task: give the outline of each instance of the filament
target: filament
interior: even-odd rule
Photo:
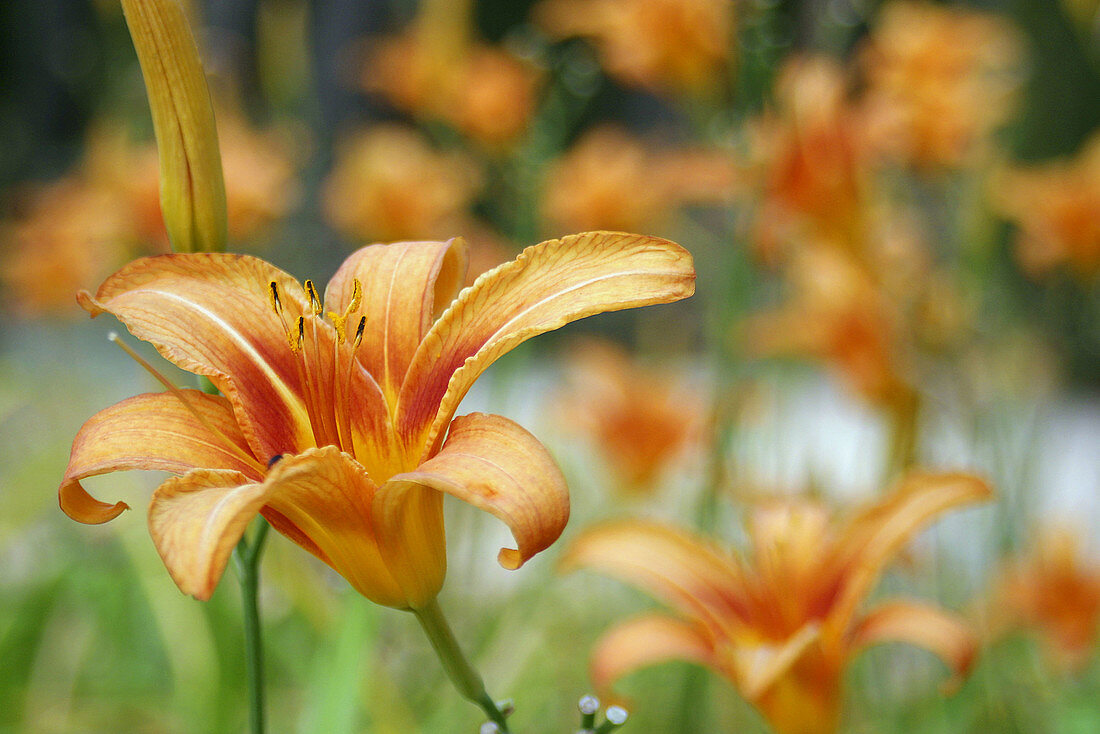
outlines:
[[[181,402],[184,406],[203,426],[224,443],[229,450],[251,467],[257,470],[260,475],[264,474],[265,470],[262,464],[253,456],[242,449],[219,429],[210,423],[187,398],[181,389],[174,384],[121,339],[117,333],[111,332],[108,336],[108,340],[114,343],[159,381],[175,397]]]

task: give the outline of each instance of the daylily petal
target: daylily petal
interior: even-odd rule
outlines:
[[[992,490],[984,480],[972,475],[961,473],[928,474],[914,473],[905,478],[899,488],[888,500],[872,507],[852,522],[837,549],[838,562],[844,565],[844,582],[827,620],[823,636],[829,644],[837,644],[847,630],[857,606],[867,595],[890,560],[911,537],[943,512],[959,505],[987,500],[992,497]]]
[[[574,540],[560,561],[564,571],[587,567],[615,577],[639,587],[691,619],[705,624],[713,631],[726,631],[731,624],[744,619],[746,614],[745,579],[737,564],[706,540],[675,528],[644,521],[621,521],[591,528]]]
[[[370,512],[370,503],[375,488],[364,471],[351,457],[330,446],[279,459],[262,483],[242,483],[243,475],[198,470],[164,484],[156,491],[150,510],[150,530],[166,564],[181,589],[200,598],[207,598],[215,586],[231,550],[252,518],[262,511],[275,528],[334,568],[365,596],[381,605],[407,607],[404,595],[381,556]]]
[[[169,393],[154,393],[135,396],[98,412],[83,425],[75,438],[68,466],[59,490],[59,502],[63,511],[73,519],[86,523],[101,523],[111,520],[127,508],[125,503],[108,504],[92,498],[79,483],[87,477],[128,469],[157,470],[182,473],[198,468],[220,468],[244,473],[256,479],[262,466],[254,460],[246,461],[252,455],[226,398],[183,389],[182,394],[194,411],[190,410],[175,396]]]
[[[475,413],[457,418],[452,422],[446,442],[439,453],[413,471],[394,476],[375,497],[375,511],[386,526],[390,526],[389,516],[403,501],[402,496],[410,487],[421,485],[449,494],[492,514],[508,525],[517,543],[518,549],[502,548],[498,556],[501,566],[513,570],[555,541],[565,527],[569,514],[569,499],[565,478],[544,446],[531,434],[511,420],[495,415]]]
[[[371,504],[376,488],[362,467],[349,455],[331,446],[318,449],[311,449],[297,456],[286,457],[275,464],[265,481],[268,493],[267,506],[315,544],[321,558],[347,579],[360,593],[378,604],[402,608],[408,605],[402,587],[391,572],[379,546],[376,523],[372,515]],[[287,533],[295,541],[295,534]]]
[[[750,643],[734,641],[729,651],[738,686],[745,698],[751,701],[755,701],[768,692],[769,688],[787,672],[820,637],[820,626],[815,622],[810,622],[800,628],[797,632],[781,642],[765,641]]]
[[[595,313],[679,300],[693,294],[695,274],[690,254],[674,242],[651,237],[609,232],[591,232],[552,240],[527,248],[519,257],[480,276],[433,325],[414,356],[402,388],[395,421],[410,450],[420,447],[420,459],[428,457],[472,383],[497,358],[526,339]]]
[[[201,600],[208,600],[219,582],[234,547],[265,502],[265,488],[263,484],[251,482],[239,472],[200,469],[167,481],[155,491],[149,509],[148,520],[151,537],[168,571],[180,590]]]
[[[634,618],[612,628],[599,639],[591,653],[590,676],[597,691],[606,691],[620,678],[640,668],[673,660],[682,660],[717,669],[717,662],[713,653],[712,644],[702,629],[665,615],[653,614]]]
[[[970,669],[977,656],[979,641],[972,627],[961,616],[931,605],[915,601],[897,600],[881,604],[864,616],[852,632],[853,655],[863,648],[885,642],[905,642],[927,650],[937,655],[954,674],[949,686],[957,685]]]
[[[288,322],[293,325],[309,305],[301,286],[286,273],[259,259],[242,255],[195,253],[141,258],[127,265],[105,281],[94,298],[84,291],[79,295],[81,305],[94,316],[105,311],[114,314],[136,336],[153,344],[162,355],[182,368],[207,377],[231,400],[243,431],[257,455],[264,459],[283,453],[294,453],[314,443],[300,395],[301,389],[294,353],[270,301],[270,282],[277,282]]]
[[[358,280],[362,288],[362,300],[359,308],[347,314],[347,329],[355,329],[362,314],[367,316],[361,346],[358,352],[360,360],[383,388],[391,406],[396,405],[397,395],[410,362],[422,339],[436,319],[453,301],[464,281],[468,258],[465,242],[458,238],[445,242],[408,242],[364,247],[347,258],[331,280],[325,295],[327,309],[343,317],[353,297],[354,281]]]

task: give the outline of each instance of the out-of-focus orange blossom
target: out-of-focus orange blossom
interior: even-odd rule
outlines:
[[[473,40],[468,3],[428,2],[408,31],[400,35],[377,40],[362,69],[360,83],[368,91],[381,94],[399,109],[429,120],[442,120],[472,139],[490,147],[500,147],[511,143],[526,130],[538,97],[541,75],[536,67],[503,49]]]
[[[687,92],[693,94],[708,93],[719,85],[724,78],[733,48],[735,3],[724,0],[544,0],[535,10],[535,20],[552,35],[560,38],[579,36],[591,39],[597,48],[603,66],[608,73],[626,83],[659,91]]]
[[[609,462],[617,479],[616,487],[627,494],[640,494],[653,491],[657,480],[699,439],[706,413],[701,395],[696,394],[682,379],[676,380],[672,374],[639,365],[620,347],[609,342],[592,339],[577,344],[566,363],[567,386],[561,404],[561,416],[570,429],[588,435]]]
[[[550,166],[544,181],[542,212],[547,228],[554,231],[576,231],[594,228],[625,231],[660,229],[677,207],[692,203],[712,204],[730,201],[738,181],[734,158],[725,152],[700,149],[674,150],[655,150],[644,141],[617,127],[603,126],[589,131],[570,149]]]
[[[379,125],[355,134],[338,147],[334,167],[324,185],[324,211],[329,223],[355,241],[389,241],[445,237],[463,229],[458,225],[480,188],[480,175],[472,161],[460,154],[435,151],[415,130],[395,125]]]
[[[883,642],[903,641],[935,652],[958,677],[966,674],[977,655],[977,636],[958,615],[916,600],[891,600],[864,612],[859,609],[889,563],[911,537],[947,509],[991,498],[991,489],[978,478],[964,474],[912,475],[892,494],[844,523],[835,521],[823,506],[803,499],[774,503],[754,508],[747,523],[751,555],[742,560],[707,539],[670,526],[635,520],[604,524],[585,531],[568,549],[562,563],[567,569],[592,568],[638,586],[669,606],[677,616],[648,613],[619,624],[598,642],[592,658],[592,679],[601,691],[640,667],[675,659],[699,663],[721,674],[758,708],[778,734],[827,734],[838,729],[844,668],[863,648]]]
[[[993,621],[995,627],[1004,628],[1022,627],[1032,629],[1040,636],[1049,659],[1056,668],[1071,672],[1080,670],[1092,658],[1100,628],[1100,563],[1085,557],[1078,534],[1063,528],[1042,533],[1028,556],[1016,559],[1006,567],[998,591],[994,598]]]
[[[860,56],[867,86],[865,102],[868,108],[869,132],[875,143],[891,155],[925,169],[961,166],[986,152],[990,133],[1005,121],[1014,108],[1021,81],[1022,44],[1015,30],[1003,19],[995,15],[918,0],[896,0],[882,7]]]
[[[1032,277],[1042,277],[1057,269],[1064,268],[1086,281],[1094,278],[1100,270],[1100,133],[1092,137],[1074,158],[1031,167],[1016,168],[1007,172],[994,182],[993,197],[1000,211],[1017,226],[1016,255],[1024,271]]]
[[[858,248],[870,186],[868,164],[860,116],[847,97],[848,80],[841,65],[825,57],[793,57],[781,68],[776,85],[774,108],[749,123],[748,136],[750,145],[748,169],[760,198],[753,231],[753,247],[765,260],[774,262],[788,243],[812,236],[842,248]]]

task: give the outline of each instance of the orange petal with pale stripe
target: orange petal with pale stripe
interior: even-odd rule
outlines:
[[[780,641],[759,641],[747,642],[743,639],[734,639],[730,644],[729,653],[736,682],[741,693],[750,701],[756,701],[767,693],[811,648],[820,638],[820,626],[815,622],[808,622],[787,639]]]
[[[167,569],[180,590],[201,600],[208,600],[218,584],[233,549],[266,500],[264,484],[251,482],[240,472],[199,469],[164,483],[154,493],[148,515],[150,534]]]
[[[375,488],[359,464],[333,446],[279,459],[262,483],[242,483],[240,475],[199,470],[165,483],[157,490],[150,508],[150,530],[165,563],[183,591],[207,599],[220,577],[230,550],[240,537],[249,521],[262,511],[280,531],[331,566],[366,597],[380,604],[402,608],[408,605],[401,587],[394,579],[380,551],[369,507]]]
[[[975,661],[979,647],[979,641],[972,626],[960,616],[932,605],[910,600],[898,600],[880,604],[867,614],[852,631],[853,655],[863,648],[886,642],[905,642],[932,652],[942,660],[954,674],[949,686],[957,685],[969,671]]]
[[[603,692],[610,688],[618,679],[640,668],[673,660],[682,660],[714,668],[718,667],[711,643],[703,629],[664,615],[653,614],[634,618],[616,626],[603,635],[596,644],[591,654],[590,675],[596,690]]]
[[[478,376],[496,359],[526,339],[597,313],[679,300],[693,294],[695,275],[691,255],[677,244],[658,238],[611,232],[591,232],[552,240],[527,248],[519,257],[480,276],[433,325],[415,354],[401,390],[395,424],[411,450],[419,449],[421,460],[430,456],[458,405]]]
[[[396,405],[397,394],[416,349],[436,319],[453,301],[464,281],[468,259],[466,244],[459,238],[444,242],[408,242],[364,247],[348,257],[331,280],[325,294],[326,308],[342,317],[353,299],[354,283],[357,279],[363,288],[360,307],[348,314],[347,329],[354,330],[362,315],[367,316],[361,346],[358,352],[359,359],[382,387],[391,405]]]
[[[495,516],[507,524],[517,543],[517,549],[502,548],[498,556],[501,566],[514,570],[555,541],[560,535],[569,517],[569,499],[565,478],[544,446],[531,434],[511,420],[495,415],[475,413],[457,418],[452,422],[446,442],[439,453],[413,471],[397,475],[386,484],[376,497],[375,508],[381,521],[388,527],[393,524],[389,520],[405,501],[403,496],[411,487],[424,486],[456,497]]]
[[[837,562],[843,565],[844,579],[836,601],[826,621],[823,635],[828,645],[838,644],[847,631],[857,606],[869,593],[885,567],[907,541],[943,512],[961,505],[992,499],[992,489],[984,480],[972,475],[961,473],[928,474],[914,473],[905,478],[896,492],[884,501],[873,506],[852,521],[837,547]]]
[[[301,286],[287,274],[262,260],[242,255],[195,253],[142,258],[128,264],[105,281],[94,298],[82,291],[79,301],[94,316],[106,311],[116,316],[134,335],[153,344],[163,356],[184,369],[208,377],[232,402],[242,429],[255,453],[266,461],[272,455],[298,452],[314,442],[303,406],[295,355],[288,346],[286,334],[269,301],[270,282],[277,282],[288,322],[293,326],[309,304]]]
[[[81,427],[74,441],[68,466],[59,490],[59,502],[63,511],[75,520],[86,523],[101,523],[111,520],[128,507],[124,503],[108,504],[92,498],[79,483],[87,477],[128,469],[157,470],[182,473],[198,468],[220,468],[244,473],[256,479],[263,467],[254,459],[236,421],[229,402],[224,397],[208,395],[195,390],[182,390],[182,394],[194,411],[190,410],[175,396],[169,393],[154,393],[135,396],[98,412]]]
[[[666,603],[689,618],[706,624],[713,634],[726,634],[730,625],[747,618],[746,583],[742,571],[732,559],[704,539],[672,527],[641,521],[623,521],[594,527],[581,534],[569,547],[561,561],[563,569],[591,568],[635,585]]]

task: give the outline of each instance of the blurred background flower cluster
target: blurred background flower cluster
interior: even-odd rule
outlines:
[[[679,661],[639,669],[589,656],[613,623],[659,606],[629,585],[558,562],[588,529],[604,521],[659,523],[701,558],[714,546],[765,569],[772,550],[796,559],[772,594],[807,584],[805,556],[834,542],[823,519],[881,501],[909,470],[964,470],[988,479],[996,500],[949,514],[905,546],[870,597],[913,596],[953,611],[976,631],[981,646],[948,692],[943,665],[922,650],[889,644],[844,659],[840,731],[1092,732],[1100,722],[1100,263],[1100,5],[1094,0],[454,0],[190,0],[215,102],[232,247],[323,283],[349,251],[368,242],[464,237],[471,246],[470,280],[542,239],[595,228],[669,237],[694,253],[698,294],[684,303],[586,320],[519,349],[493,368],[463,406],[515,417],[549,445],[570,482],[574,514],[563,540],[515,575],[490,563],[504,529],[466,507],[449,507],[451,566],[443,597],[485,679],[517,701],[518,731],[572,732],[575,701],[609,665],[624,668],[612,694],[631,702],[631,731],[791,731],[732,667],[705,674]],[[157,195],[157,156],[140,73],[118,4],[109,0],[17,0],[0,6],[0,500],[0,732],[238,732],[246,719],[236,590],[226,583],[207,605],[182,597],[162,569],[139,512],[108,527],[78,527],[57,510],[55,494],[75,431],[92,412],[156,384],[104,339],[113,324],[89,323],[74,298],[134,257],[169,251]],[[446,685],[411,619],[368,604],[325,568],[278,538],[265,556],[263,594],[272,720],[301,733],[465,731],[470,712]],[[111,492],[142,508],[156,476],[111,476]],[[667,621],[637,638],[684,653]]]

